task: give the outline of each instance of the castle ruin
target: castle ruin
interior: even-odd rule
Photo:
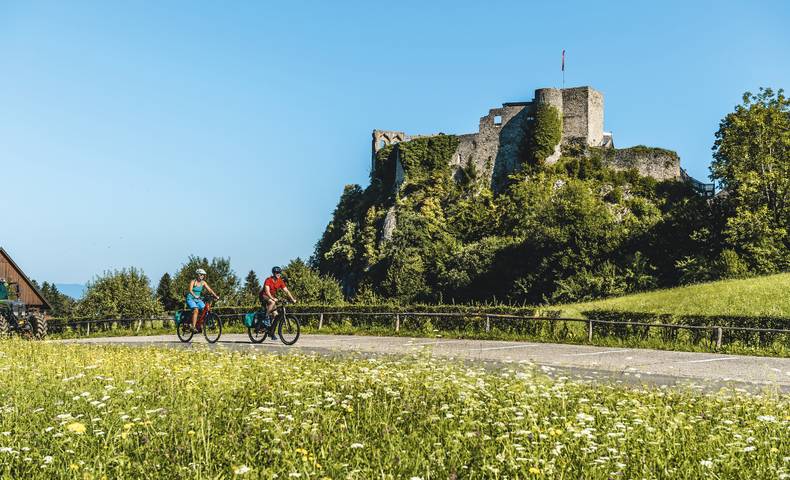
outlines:
[[[570,88],[542,88],[536,90],[532,101],[504,103],[501,108],[490,109],[487,115],[480,118],[478,133],[458,135],[460,143],[450,162],[457,169],[472,165],[488,179],[496,191],[509,174],[518,170],[522,156],[520,150],[531,130],[530,126],[539,105],[547,104],[556,108],[562,119],[562,131],[561,142],[555,148],[554,153],[546,159],[547,163],[555,163],[560,157],[563,147],[574,145],[611,149],[611,154],[607,155],[609,166],[617,170],[635,169],[642,175],[652,177],[658,180],[686,180],[687,175],[682,171],[677,153],[666,150],[643,147],[615,149],[612,134],[604,131],[604,97],[602,93],[589,86]],[[374,130],[372,136],[372,154],[375,166],[376,153],[385,146],[429,135],[411,135],[401,131]],[[400,184],[403,178],[403,167],[396,162],[396,183]]]

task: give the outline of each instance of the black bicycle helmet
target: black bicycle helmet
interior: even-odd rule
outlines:
[[[281,274],[282,273],[282,269],[278,266],[274,266],[272,269],[272,275],[279,274],[277,273]]]

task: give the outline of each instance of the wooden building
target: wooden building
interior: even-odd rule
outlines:
[[[50,310],[51,306],[41,293],[19,267],[11,258],[9,254],[0,246],[0,278],[11,284],[11,291],[15,290],[14,284],[18,285],[18,299],[25,303],[28,307],[43,310]]]

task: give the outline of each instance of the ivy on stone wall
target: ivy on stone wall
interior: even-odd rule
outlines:
[[[450,180],[450,162],[459,144],[458,136],[440,134],[435,136],[414,139],[397,145],[400,154],[399,157],[405,173],[406,181],[411,184],[420,184],[429,180],[440,181]]]
[[[529,138],[528,154],[530,158],[528,160],[534,165],[542,165],[548,157],[553,154],[557,145],[561,142],[562,136],[562,119],[559,112],[554,106],[546,104],[541,104],[537,107],[533,123],[532,134]]]

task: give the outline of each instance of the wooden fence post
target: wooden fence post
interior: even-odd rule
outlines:
[[[88,321],[87,326],[87,335],[90,335],[90,321]]]
[[[318,330],[320,330],[321,329],[323,325],[324,315],[323,313],[320,313],[319,317]]]
[[[588,341],[591,342],[592,342],[593,338],[593,321],[592,319],[588,319]]]
[[[722,343],[723,330],[721,326],[717,326],[716,329],[717,336],[716,337],[716,347],[721,349]]]
[[[399,332],[400,326],[400,315],[398,314],[396,314],[395,319],[395,331],[398,332]]]
[[[490,316],[488,315],[486,315],[486,319],[485,330],[487,333],[490,332]]]

